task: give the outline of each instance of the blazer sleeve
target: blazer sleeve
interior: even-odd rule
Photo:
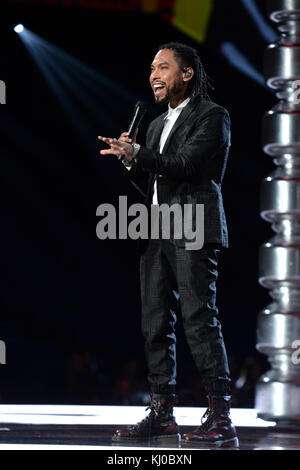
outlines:
[[[196,121],[188,138],[182,143],[178,142],[178,148],[176,153],[172,153],[162,154],[155,150],[142,146],[138,154],[136,166],[137,170],[142,170],[161,175],[173,178],[189,178],[195,176],[200,172],[203,165],[206,160],[212,158],[227,141],[230,142],[230,120],[229,113],[224,109],[212,112]]]
[[[133,163],[130,168],[131,169],[126,168],[124,164],[122,162],[121,166],[121,170],[123,174],[126,178],[128,178],[133,182],[137,184],[146,193],[150,174],[148,170],[142,166],[138,165],[137,162],[133,162]],[[152,135],[151,134],[153,123],[150,123],[150,124],[147,131],[146,141],[146,145],[148,144],[149,140],[149,135]]]

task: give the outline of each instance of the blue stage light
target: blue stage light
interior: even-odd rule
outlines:
[[[14,27],[14,31],[19,34],[23,32],[24,28],[25,27],[21,24],[19,24]]]

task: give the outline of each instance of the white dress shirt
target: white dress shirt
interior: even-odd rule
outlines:
[[[165,122],[163,130],[161,134],[160,141],[160,153],[162,153],[163,148],[170,133],[183,108],[187,105],[191,98],[189,97],[181,103],[175,108],[171,108],[169,103],[168,109],[169,108],[167,116],[164,118]],[[154,191],[152,200],[152,204],[158,204],[157,193],[157,177],[161,177],[163,175],[159,175],[155,178],[154,187]]]
[[[160,153],[162,153],[163,148],[170,133],[175,123],[184,107],[189,103],[190,97],[187,98],[175,108],[171,108],[169,104],[168,109],[168,113],[164,119],[165,123],[161,134],[160,141]],[[155,179],[154,186],[154,191],[152,200],[152,204],[158,204],[157,193],[157,177],[163,176],[158,174]],[[129,170],[131,169],[131,164],[125,167]]]

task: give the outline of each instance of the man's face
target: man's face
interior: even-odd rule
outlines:
[[[174,104],[175,106],[183,101],[186,88],[183,78],[184,74],[180,68],[179,65],[174,56],[174,51],[169,49],[161,49],[156,55],[151,66],[150,84],[154,93],[155,102],[158,104],[164,104],[170,102],[170,105]]]

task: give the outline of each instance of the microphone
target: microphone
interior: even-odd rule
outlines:
[[[134,136],[137,129],[147,110],[146,104],[142,101],[138,101],[135,106],[133,116],[128,128],[129,133],[128,137],[132,139]],[[122,161],[124,157],[124,155],[118,155],[118,160]]]

